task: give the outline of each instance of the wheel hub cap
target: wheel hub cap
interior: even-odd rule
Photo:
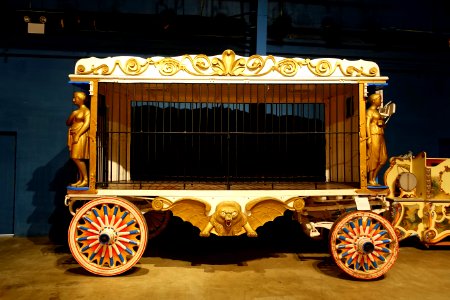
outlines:
[[[104,227],[100,232],[99,237],[99,241],[101,244],[108,245],[114,244],[117,238],[117,234],[113,228],[109,227]]]
[[[359,241],[356,242],[357,250],[361,253],[368,254],[373,252],[375,248],[375,247],[370,238],[364,237],[361,238],[357,240]]]

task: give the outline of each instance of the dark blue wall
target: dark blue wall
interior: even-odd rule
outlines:
[[[437,157],[441,156],[450,157],[448,149],[440,149],[439,140],[450,140],[450,132],[448,129],[448,124],[450,116],[450,95],[448,89],[450,85],[450,77],[447,71],[450,65],[443,65],[439,67],[434,67],[429,64],[415,67],[411,69],[403,69],[399,62],[399,69],[390,68],[383,73],[390,77],[388,89],[387,87],[385,94],[385,100],[392,100],[398,104],[398,108],[397,112],[388,123],[386,136],[388,144],[388,149],[390,156],[402,154],[411,151],[416,154],[420,151],[426,151],[429,157]]]
[[[68,218],[67,209],[62,209],[68,174],[73,172],[65,172],[72,167],[68,162],[68,155],[66,147],[66,135],[65,120],[72,107],[71,98],[72,88],[68,83],[68,74],[72,72],[76,59],[62,58],[52,54],[48,57],[42,57],[40,53],[34,53],[22,55],[4,56],[0,63],[2,90],[0,94],[0,131],[17,132],[17,154],[15,216],[14,233],[21,236],[46,235],[51,234],[58,237],[60,229],[66,233]]]

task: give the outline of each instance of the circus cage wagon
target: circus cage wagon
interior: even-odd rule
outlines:
[[[227,49],[220,56],[192,55],[146,58],[134,57],[84,58],[76,63],[74,74],[69,75],[71,84],[89,94],[89,157],[86,161],[88,180],[87,186],[68,186],[65,202],[73,216],[68,233],[71,252],[80,265],[90,272],[105,276],[120,274],[134,266],[143,254],[149,238],[161,231],[168,215],[175,215],[197,227],[201,236],[235,236],[243,234],[256,238],[258,228],[289,210],[309,236],[315,237],[328,229],[331,256],[343,271],[356,278],[369,279],[380,277],[390,269],[398,256],[398,240],[393,225],[382,216],[389,211],[389,186],[368,185],[367,172],[366,104],[369,89],[381,95],[387,80],[374,62],[359,60],[285,58],[255,55],[244,58]]]

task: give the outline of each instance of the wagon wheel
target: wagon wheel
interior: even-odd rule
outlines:
[[[146,221],[148,230],[148,238],[149,240],[155,237],[160,234],[167,225],[171,217],[171,215],[170,211],[150,211],[146,213],[145,212],[144,217]]]
[[[147,226],[144,218],[140,211],[131,203],[124,199],[109,197],[104,197],[88,202],[78,210],[71,222],[68,233],[69,245],[72,254],[79,264],[88,271],[92,273],[104,276],[111,276],[121,274],[134,266],[141,257],[145,249],[147,242]]]
[[[365,211],[357,211],[344,214],[333,224],[330,234],[330,251],[337,265],[345,272],[353,277],[366,280],[378,278],[387,272],[392,266],[397,258],[399,249],[397,237],[392,225],[384,218],[374,213]]]

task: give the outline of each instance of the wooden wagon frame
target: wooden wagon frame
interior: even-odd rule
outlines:
[[[381,75],[376,63],[362,60],[353,61],[329,58],[319,59],[289,58],[257,55],[242,57],[226,49],[220,56],[192,55],[146,58],[122,56],[118,57],[79,59],[69,82],[90,94],[89,162],[88,167],[89,183],[87,187],[68,187],[65,202],[74,216],[69,229],[69,246],[76,260],[91,273],[107,276],[119,274],[131,268],[143,255],[148,237],[158,233],[163,226],[147,224],[146,216],[156,213],[175,215],[197,227],[200,235],[234,236],[244,234],[255,238],[259,227],[290,210],[308,235],[316,238],[324,228],[329,230],[331,254],[339,267],[353,277],[367,279],[380,277],[390,269],[398,254],[398,241],[392,225],[381,216],[389,209],[388,186],[368,186],[366,164],[366,98],[369,89],[380,94],[388,78]],[[255,111],[261,122],[256,125],[251,116]],[[220,122],[211,120],[221,118]]]

